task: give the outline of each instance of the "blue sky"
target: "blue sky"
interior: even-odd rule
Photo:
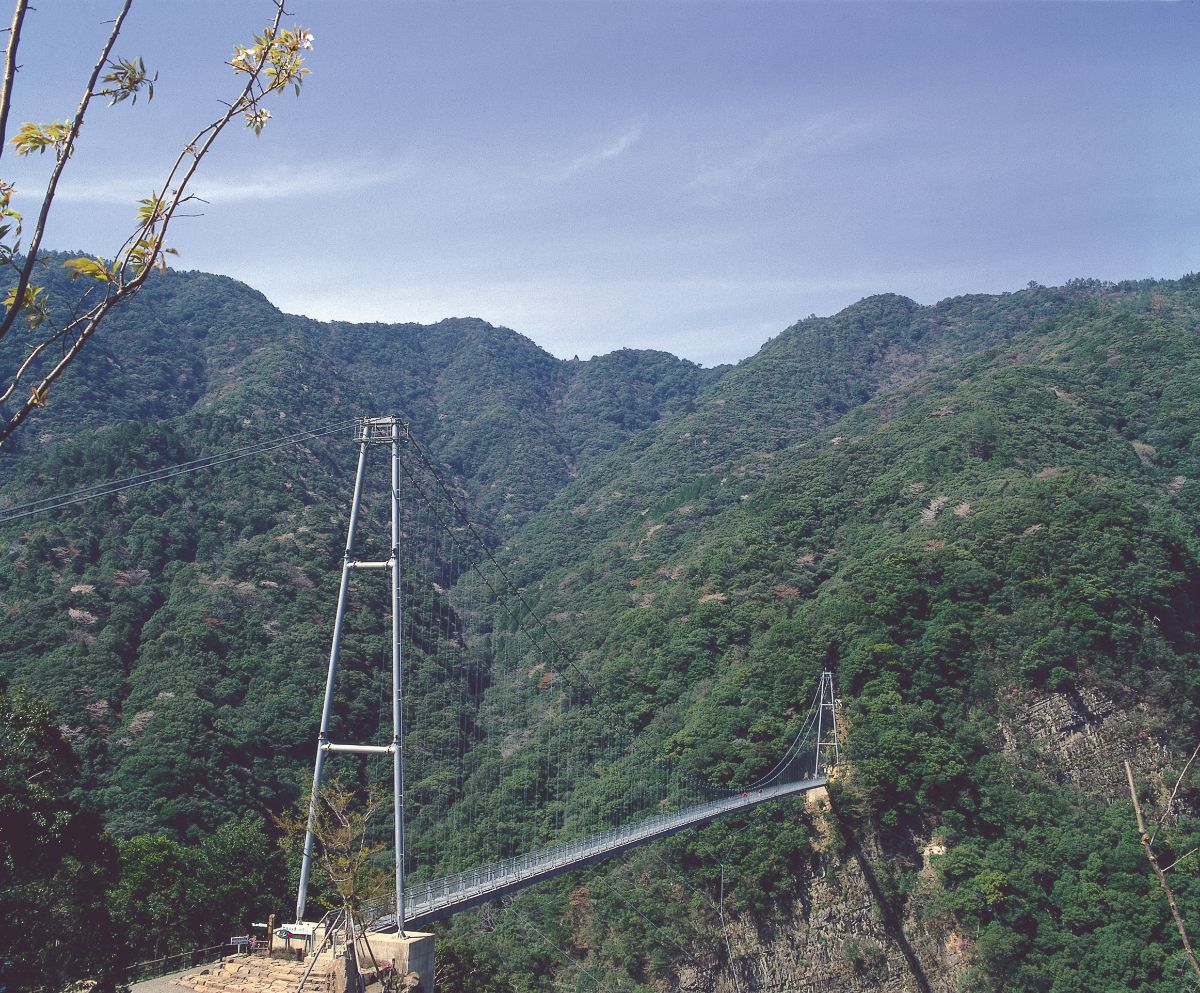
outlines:
[[[256,287],[284,310],[325,319],[404,321],[470,315],[515,328],[559,356],[588,356],[621,347],[662,348],[706,364],[739,360],[799,317],[833,312],[871,292],[896,291],[926,303],[965,292],[997,291],[1085,276],[1113,279],[1179,275],[1199,268],[1200,230],[1200,9],[1194,4],[810,4],[767,0],[438,3],[289,0],[296,21],[314,31],[313,72],[301,97],[278,99],[264,135],[230,134],[196,184],[209,203],[173,231],[180,267],[227,273]],[[135,201],[152,189],[180,145],[216,111],[232,80],[222,60],[269,17],[269,4],[248,0],[140,0],[118,54],[141,54],[161,75],[153,104],[97,109],[85,131],[49,233],[49,246],[111,254],[128,229]],[[68,116],[116,2],[53,0],[28,16],[14,109],[17,121]],[[9,152],[0,170],[23,194],[35,191],[50,162],[20,162]]]

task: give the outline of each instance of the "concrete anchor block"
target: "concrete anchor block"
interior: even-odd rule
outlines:
[[[429,933],[408,932],[403,938],[397,934],[371,934],[370,941],[375,957],[381,964],[392,960],[398,975],[415,974],[419,979],[422,993],[434,993],[434,936]]]

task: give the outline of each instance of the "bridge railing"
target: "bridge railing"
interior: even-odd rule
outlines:
[[[765,787],[669,813],[659,814],[616,829],[597,832],[532,853],[512,857],[462,872],[410,885],[406,893],[406,918],[417,918],[456,904],[465,903],[485,894],[506,888],[525,879],[544,877],[564,868],[727,812],[759,803],[770,798],[800,791],[826,782],[819,778]],[[363,909],[367,920],[379,921],[395,914],[394,902],[381,901]]]

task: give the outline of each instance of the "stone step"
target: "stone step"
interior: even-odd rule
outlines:
[[[204,979],[185,983],[187,987],[200,993],[285,993],[296,990],[299,978],[290,981],[259,979],[239,980]],[[310,977],[304,988],[315,993],[327,993],[331,986],[326,977]]]
[[[285,959],[273,959],[254,957],[237,957],[190,973],[177,980],[179,984],[198,993],[290,993],[295,990],[308,968],[308,963]],[[328,993],[333,988],[329,972],[332,965],[331,956],[325,955],[317,963],[305,984],[305,990],[311,993]]]

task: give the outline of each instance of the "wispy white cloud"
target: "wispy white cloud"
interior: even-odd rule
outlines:
[[[637,122],[621,134],[598,148],[573,160],[558,176],[558,180],[565,180],[582,171],[589,170],[607,161],[621,156],[641,139],[643,132],[643,122]]]
[[[297,197],[328,196],[367,189],[397,180],[401,170],[393,168],[377,170],[368,167],[325,166],[311,169],[274,169],[243,177],[197,175],[191,187],[195,195],[216,206],[286,199]],[[145,176],[89,180],[86,185],[64,184],[57,196],[67,202],[106,205],[129,205],[149,195],[161,178]]]
[[[849,117],[828,112],[795,125],[777,129],[767,134],[747,150],[714,165],[701,169],[684,188],[688,191],[700,191],[742,186],[768,184],[785,175],[795,163],[844,150],[865,141],[878,132],[880,121],[879,116]]]

